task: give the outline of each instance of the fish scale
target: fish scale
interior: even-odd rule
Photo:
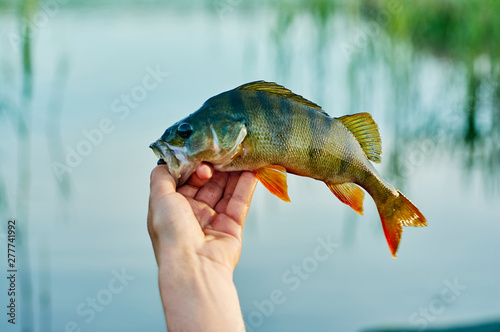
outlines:
[[[202,162],[211,163],[218,171],[252,171],[268,190],[283,200],[290,201],[287,190],[287,172],[323,181],[340,200],[362,215],[364,194],[360,186],[369,193],[376,203],[390,251],[395,258],[404,226],[427,226],[426,219],[414,205],[398,190],[382,179],[370,162],[381,162],[381,142],[377,124],[368,113],[362,113],[332,118],[316,104],[275,83],[255,81],[222,93],[207,100],[200,109],[167,129],[160,139],[150,146],[158,157],[165,161],[178,186],[183,184]]]

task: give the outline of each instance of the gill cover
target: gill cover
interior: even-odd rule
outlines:
[[[247,134],[247,130],[243,121],[234,121],[225,119],[209,125],[211,133],[211,137],[213,144],[213,149],[214,155],[212,160],[204,160],[212,163],[215,167],[217,169],[230,163],[232,159],[238,155],[245,154],[245,153],[242,143]]]

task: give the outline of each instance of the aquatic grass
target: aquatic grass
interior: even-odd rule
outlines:
[[[488,55],[492,61],[498,61],[500,57],[500,1],[471,1],[462,0],[452,1],[448,0],[442,1],[423,0],[418,2],[404,1],[404,10],[388,23],[386,30],[388,34],[398,40],[409,41],[419,52],[427,51],[436,56],[442,56],[466,63],[472,61],[482,54]],[[386,1],[375,1],[379,6],[383,6]]]
[[[500,132],[499,118],[500,70],[500,1],[438,1],[424,0],[419,2],[399,1],[403,9],[396,15],[392,15],[384,26],[384,33],[370,39],[365,51],[354,54],[349,66],[352,105],[356,108],[365,92],[359,91],[361,77],[370,76],[377,59],[383,59],[393,90],[392,99],[393,110],[386,113],[393,121],[394,136],[398,138],[392,151],[390,173],[397,179],[403,179],[409,176],[408,169],[400,159],[406,160],[405,151],[416,142],[429,137],[435,146],[451,151],[455,159],[462,164],[468,179],[474,169],[480,169],[487,186],[495,190],[499,188],[500,150],[498,139]],[[440,63],[441,69],[449,67],[454,70],[443,71],[450,83],[443,87],[441,101],[442,109],[426,109],[419,97],[418,86],[423,80],[421,63],[425,59]],[[366,21],[372,19],[375,14],[382,11],[395,1],[383,0],[359,0],[353,14],[358,15]],[[447,105],[442,101],[452,101],[459,90],[463,92],[461,103],[454,101]],[[486,126],[483,119],[489,119]],[[433,154],[427,154],[428,159]]]

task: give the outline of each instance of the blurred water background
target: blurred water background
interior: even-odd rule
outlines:
[[[209,97],[253,80],[275,81],[321,105],[332,116],[369,111],[377,122],[382,136],[383,160],[378,170],[411,199],[427,217],[429,227],[421,229],[405,228],[397,261],[391,258],[372,199],[367,195],[362,218],[337,200],[323,183],[290,175],[289,179],[290,204],[282,202],[259,185],[246,225],[243,252],[234,277],[248,331],[306,331],[417,330],[468,327],[478,330],[499,330],[500,312],[500,65],[500,1],[313,0],[275,1],[227,0],[203,1],[168,1],[0,0],[0,187],[1,331],[160,331],[166,329],[157,287],[157,269],[146,227],[149,175],[157,160],[148,147],[171,124],[196,110]],[[17,313],[15,326],[7,322],[7,220],[17,220]]]

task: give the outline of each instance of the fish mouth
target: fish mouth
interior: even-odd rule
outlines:
[[[149,145],[149,146],[153,151],[158,159],[159,159],[157,163],[158,165],[163,164],[167,164],[168,166],[167,159],[171,158],[172,153],[169,151],[168,147],[164,146],[159,142],[161,141],[157,141]]]
[[[149,146],[153,151],[158,158],[158,165],[163,164],[167,164],[169,171],[174,178],[176,182],[177,186],[181,185],[186,182],[189,177],[194,171],[197,165],[190,162],[187,156],[186,149],[185,147],[175,147],[171,146],[160,139],[153,143]]]

